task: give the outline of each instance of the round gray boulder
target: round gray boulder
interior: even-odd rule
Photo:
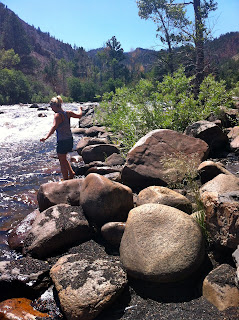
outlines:
[[[159,204],[145,204],[131,210],[129,214],[120,247],[120,258],[129,275],[133,277],[149,281],[165,283],[180,281],[190,275],[199,268],[204,258],[204,241],[200,227],[195,220],[185,213],[175,208]]]

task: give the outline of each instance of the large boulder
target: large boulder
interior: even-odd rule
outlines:
[[[51,182],[42,184],[39,189],[37,196],[38,205],[40,211],[43,211],[52,206],[63,203],[77,206],[80,205],[79,199],[80,197],[80,185],[82,181],[82,179],[71,179],[73,180],[69,180],[58,182]]]
[[[214,305],[221,311],[222,311],[230,307],[239,307],[239,291],[235,284],[235,272],[234,268],[227,264],[223,264],[218,267],[210,272],[203,282],[203,296],[210,302]]]
[[[76,319],[81,320],[89,320],[93,319],[107,306],[116,299],[118,295],[122,292],[127,282],[127,276],[119,261],[111,261],[113,260],[103,258],[99,259],[95,257],[89,257],[78,254],[72,254],[61,257],[58,261],[52,268],[50,273],[58,294],[62,310],[68,320]]]
[[[133,277],[149,281],[165,283],[175,282],[186,278],[197,270],[201,264],[204,258],[204,241],[201,230],[196,221],[187,214],[175,208],[159,204],[145,204],[130,211],[126,224],[120,247],[120,257],[123,264],[129,274]]]
[[[89,240],[92,236],[93,233],[86,219],[80,206],[71,206],[64,204],[59,205],[47,209],[39,214],[33,224],[31,229],[24,242],[24,253],[28,253],[35,257],[42,258],[48,257],[73,245]]]
[[[204,140],[209,146],[210,150],[210,154],[212,155],[219,150],[221,150],[225,148],[229,142],[227,135],[225,134],[219,126],[212,122],[201,120],[203,121],[198,121],[190,125],[186,128],[185,133],[190,136]]]
[[[165,186],[171,182],[175,183],[175,176],[178,176],[178,168],[170,169],[166,169],[163,164],[162,159],[171,158],[175,155],[182,154],[186,157],[190,157],[193,155],[199,163],[207,158],[209,150],[208,145],[203,141],[171,130],[163,129],[158,129],[151,132],[139,140],[129,152],[127,156],[126,163],[122,171],[122,182],[133,188],[144,188],[153,185],[158,185]],[[168,174],[170,170],[170,175]]]
[[[234,260],[237,270],[236,271],[236,279],[235,279],[238,289],[239,287],[239,245],[238,245],[236,250],[233,252],[232,256]]]
[[[17,260],[5,261],[0,261],[0,301],[5,300],[10,298],[24,296],[30,298],[36,297],[42,291],[48,287],[50,283],[50,279],[49,274],[50,267],[48,263],[44,261],[37,260],[30,257],[24,257]]]
[[[205,220],[207,229],[214,244],[228,248],[236,249],[239,242],[239,194],[239,178],[233,175],[220,174],[213,179],[202,186],[200,190],[200,196],[205,208]]]
[[[104,239],[111,245],[117,247],[119,247],[125,228],[125,223],[121,222],[109,222],[102,226],[101,230],[101,234]]]
[[[80,202],[85,214],[91,223],[100,227],[107,222],[118,221],[122,222],[126,221],[129,212],[133,207],[133,197],[132,190],[128,187],[116,182],[114,182],[98,174],[94,173],[90,173],[83,181],[81,186],[80,197]]]
[[[95,161],[105,161],[106,158],[114,153],[120,153],[120,151],[117,146],[116,146],[112,144],[98,144],[94,145],[90,145],[85,147],[81,152],[82,157],[85,163],[89,163]]]
[[[165,187],[155,186],[150,186],[150,187],[143,189],[138,195],[136,202],[137,206],[148,203],[155,203],[162,204],[177,208],[178,209],[187,213],[190,214],[192,213],[192,205],[190,201],[184,196],[177,192]]]

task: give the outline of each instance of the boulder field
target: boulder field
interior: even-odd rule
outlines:
[[[84,117],[80,121],[81,128],[74,130],[74,134],[84,135],[77,147],[78,156],[72,164],[78,176],[72,180],[46,183],[40,186],[37,194],[38,208],[23,220],[9,233],[8,242],[10,248],[18,253],[18,260],[0,260],[0,319],[7,319],[60,319],[78,320],[148,319],[238,319],[239,315],[239,177],[224,168],[223,164],[214,157],[219,152],[231,151],[232,140],[236,139],[236,129],[228,131],[227,136],[215,122],[203,121],[193,124],[183,134],[170,130],[154,130],[138,141],[125,158],[120,155],[120,146],[113,144],[112,134],[92,121],[96,104],[83,104]]]

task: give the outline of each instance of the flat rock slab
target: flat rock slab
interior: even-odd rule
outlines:
[[[71,320],[76,319],[88,320],[93,319],[121,293],[127,283],[127,277],[120,262],[102,258],[97,259],[90,256],[84,255],[84,259],[81,254],[72,254],[61,257],[58,261],[52,268],[50,273],[58,294],[61,306],[66,318]]]
[[[24,242],[24,253],[28,253],[35,257],[42,258],[51,256],[57,252],[74,245],[91,239],[93,232],[88,222],[83,213],[83,210],[81,206],[71,206],[64,204],[51,207],[39,214],[33,224],[31,229]]]

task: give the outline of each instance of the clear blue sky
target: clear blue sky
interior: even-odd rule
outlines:
[[[115,35],[125,52],[127,52],[138,47],[153,49],[160,49],[160,43],[156,36],[156,25],[150,20],[142,20],[138,15],[138,9],[135,0],[35,0],[0,0],[4,4],[18,15],[23,20],[29,24],[39,28],[44,32],[48,32],[57,39],[70,44],[85,48],[86,50],[95,49],[103,46],[107,40]],[[211,22],[214,27],[213,37],[217,37],[231,31],[239,31],[239,0],[217,0],[218,4],[218,10],[212,13]]]

